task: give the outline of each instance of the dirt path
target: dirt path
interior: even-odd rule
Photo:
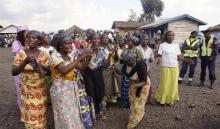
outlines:
[[[215,89],[211,90],[206,87],[202,87],[200,88],[195,86],[189,87],[184,84],[179,86],[180,101],[171,107],[163,107],[156,105],[146,105],[146,113],[142,121],[137,129],[220,129],[220,81],[216,80]],[[19,119],[19,110],[17,110],[15,89],[13,77],[11,76],[11,72],[12,56],[10,48],[0,48],[0,129],[22,129],[23,126]],[[104,120],[98,121],[95,128],[98,129],[126,129],[126,125],[128,117],[128,109],[122,109],[117,105],[112,105],[109,109],[107,113],[108,120]],[[159,67],[154,64],[152,72],[153,91],[155,91],[158,84],[159,78]],[[48,129],[54,129],[53,123],[53,119],[51,106],[48,106]],[[220,56],[218,56],[217,64],[216,66],[217,74],[216,72],[217,77],[220,77]],[[198,64],[196,74],[196,81],[199,81],[200,66]],[[209,81],[206,81],[207,85],[209,84]]]

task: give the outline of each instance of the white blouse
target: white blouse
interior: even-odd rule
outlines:
[[[180,55],[181,55],[181,51],[179,45],[179,44],[174,43],[170,44],[166,42],[162,43],[159,47],[158,55],[159,53],[162,57],[162,61],[161,66],[170,67],[178,67],[178,63],[177,56]]]

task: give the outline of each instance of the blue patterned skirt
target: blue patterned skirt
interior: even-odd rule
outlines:
[[[93,99],[91,97],[87,96],[85,89],[85,85],[84,85],[82,77],[79,71],[75,70],[75,75],[74,73],[75,79],[74,78],[76,84],[77,82],[79,95],[80,103],[80,112],[82,120],[83,123],[85,128],[88,129],[93,129],[93,124],[96,120],[95,117],[95,113]]]
[[[122,107],[127,108],[129,108],[129,97],[128,93],[129,87],[129,78],[127,76],[123,75],[122,76],[121,91],[121,101]]]

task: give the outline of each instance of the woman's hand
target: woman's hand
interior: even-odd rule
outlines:
[[[24,63],[27,64],[28,64],[34,61],[34,56],[28,56],[24,59]]]
[[[134,89],[137,87],[135,85],[131,85],[131,88]]]
[[[89,50],[85,51],[79,56],[79,59],[80,61],[86,59],[88,57],[90,57],[96,52]]]
[[[149,58],[149,63],[152,63],[153,61],[153,59],[151,58]]]

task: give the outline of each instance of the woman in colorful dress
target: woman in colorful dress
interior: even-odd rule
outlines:
[[[72,36],[65,32],[64,33],[60,33],[56,34],[54,40],[53,38],[53,42],[57,45],[55,47],[57,51],[57,52],[51,54],[51,74],[53,81],[52,88],[51,86],[50,92],[52,104],[54,115],[55,128],[58,129],[84,129],[84,128],[80,114],[78,86],[74,82],[74,70],[78,65],[80,70],[80,62],[86,58],[86,56],[92,54],[90,53],[83,52],[75,61],[74,56],[69,56],[69,55],[72,51],[72,41],[71,37]]]
[[[129,77],[127,75],[122,73],[122,77],[121,90],[121,101],[122,107],[127,108],[129,108],[129,97],[128,93],[129,87]],[[136,43],[137,43],[135,39],[136,38],[130,38],[128,39],[127,40],[128,48],[125,49],[122,54],[121,57],[122,58],[121,63],[125,64],[126,62],[124,60],[124,56],[130,53],[134,53],[133,52],[137,53],[138,57],[141,59],[143,59],[143,55],[141,51],[138,49],[136,49]]]
[[[149,93],[150,87],[150,80],[147,73],[147,66],[144,60],[138,55],[136,51],[131,51],[127,53],[126,53],[123,58],[124,62],[125,62],[122,68],[122,73],[128,77],[130,82],[129,83],[129,98],[130,106],[129,119],[127,127],[129,129],[134,129],[139,123],[142,119],[145,113],[145,104],[146,104]]]
[[[30,31],[27,36],[28,46],[29,48],[22,50],[21,50],[16,54],[13,65],[12,74],[16,75],[20,74],[20,78],[21,100],[21,120],[25,125],[25,129],[45,129],[46,127],[46,106],[47,104],[46,99],[47,101],[45,82],[44,77],[45,73],[44,70],[48,72],[49,72],[49,68],[47,68],[48,64],[48,56],[45,52],[41,51],[38,49],[38,45],[41,41],[41,33],[37,31]]]
[[[104,87],[104,82],[102,73],[102,69],[103,61],[105,54],[104,50],[100,46],[100,38],[98,34],[94,33],[91,37],[91,46],[87,49],[94,51],[95,53],[91,57],[90,62],[88,66],[84,71],[83,77],[84,79],[85,84],[86,92],[88,96],[93,98],[95,106],[95,111],[96,117],[97,119],[102,118],[103,114],[101,112],[101,103],[105,94]]]
[[[186,59],[180,56],[181,54],[180,48],[179,45],[173,42],[174,40],[175,35],[174,32],[170,31],[168,31],[165,35],[165,40],[167,41],[161,44],[160,45],[158,53],[158,56],[162,58],[161,66],[160,71],[160,81],[159,86],[156,92],[156,96],[155,97],[158,102],[163,105],[169,105],[174,104],[174,102],[179,100],[178,87],[178,80],[179,72],[178,61],[183,61],[187,62],[192,63],[191,60]]]
[[[17,29],[17,36],[15,41],[13,41],[12,46],[12,51],[14,58],[18,52],[25,47],[25,44],[28,27],[26,26],[18,26]],[[20,88],[19,89],[20,85],[20,79],[19,75],[15,76],[14,75],[16,90],[17,100],[17,104],[18,104],[20,110],[21,105],[21,101]]]

